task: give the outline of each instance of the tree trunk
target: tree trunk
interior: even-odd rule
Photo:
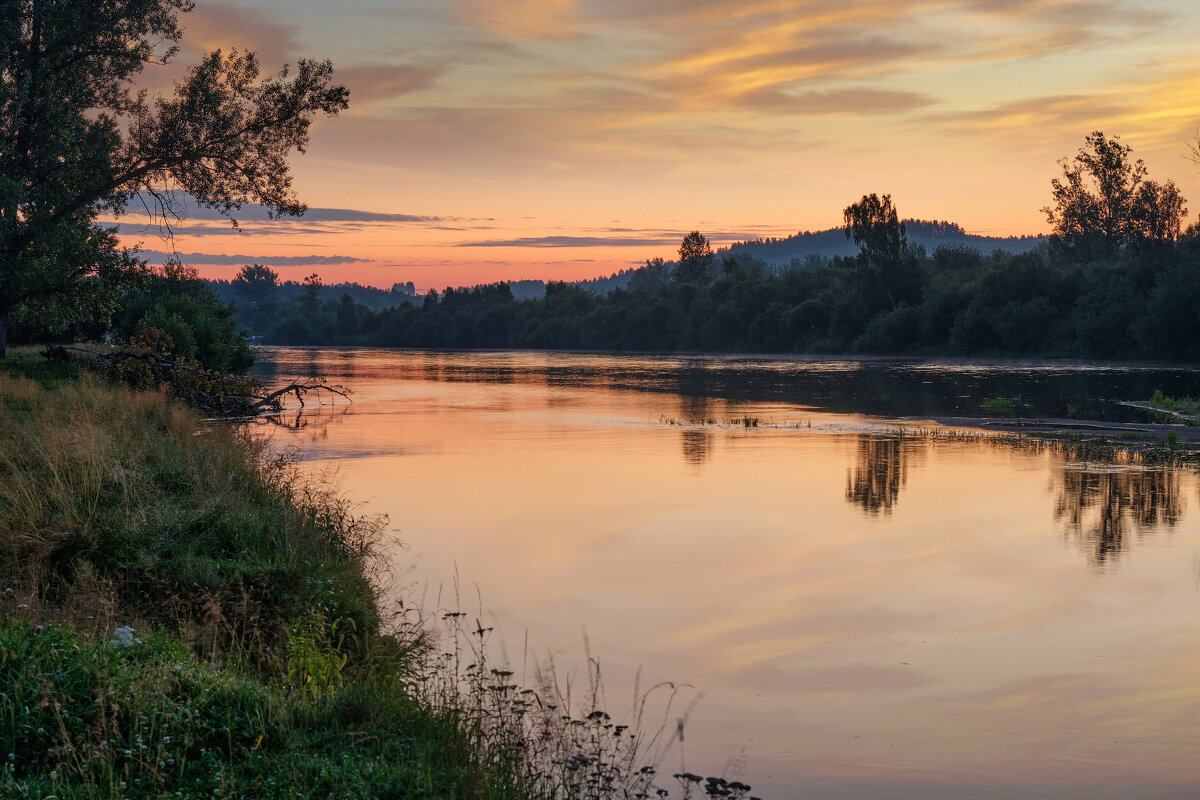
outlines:
[[[7,335],[10,313],[7,309],[0,312],[0,359],[6,358],[7,354]]]

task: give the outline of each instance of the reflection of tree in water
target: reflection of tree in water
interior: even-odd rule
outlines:
[[[904,441],[896,438],[877,438],[862,434],[858,439],[858,448],[855,465],[847,470],[846,500],[861,506],[866,513],[875,514],[882,513],[890,514],[907,479],[907,455]]]
[[[279,413],[261,416],[248,421],[254,425],[297,432],[303,431],[313,438],[325,438],[328,434],[328,427],[334,422],[340,422],[352,409],[351,404],[337,404],[326,406],[309,406],[302,408],[286,409]]]
[[[1131,532],[1141,536],[1160,526],[1173,527],[1182,516],[1179,472],[1168,468],[1142,469],[1133,466],[1123,468],[1075,468],[1063,470],[1056,480],[1056,494],[1055,519],[1064,522],[1070,534],[1077,536],[1090,552],[1091,558],[1098,564],[1103,564],[1123,552],[1128,546]]]
[[[683,457],[688,463],[699,466],[711,458],[711,453],[713,437],[709,431],[698,428],[686,428],[681,431]]]
[[[706,396],[695,396],[681,395],[679,399],[681,421],[690,424],[705,424],[713,421],[711,400]]]
[[[702,428],[684,428],[681,432],[683,458],[690,464],[699,466],[711,459],[713,439],[711,432]],[[711,411],[710,397],[702,394],[690,395],[679,395],[680,421],[690,425],[705,425],[710,421]]]

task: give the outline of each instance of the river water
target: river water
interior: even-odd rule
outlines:
[[[353,388],[353,404],[314,405],[267,428],[280,442],[298,446],[307,469],[334,470],[342,491],[372,512],[387,513],[398,540],[389,551],[396,592],[434,612],[462,608],[496,630],[492,644],[521,677],[549,654],[560,672],[586,675],[587,652],[601,663],[610,714],[628,708],[637,672],[642,688],[664,680],[692,686],[702,696],[687,719],[684,742],[661,754],[660,772],[688,771],[739,778],[767,798],[1175,798],[1200,794],[1200,482],[1194,470],[1148,466],[1133,458],[1081,463],[1063,448],[994,441],[974,435],[919,436],[923,417],[975,415],[987,398],[1016,398],[1025,415],[1138,420],[1115,399],[1147,399],[1153,391],[1200,396],[1200,370],[1108,365],[644,357],[511,352],[472,353],[366,350],[265,349],[258,370],[268,382],[317,374]]]

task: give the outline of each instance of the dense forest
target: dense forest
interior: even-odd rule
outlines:
[[[166,331],[179,355],[228,369],[245,369],[252,357],[243,337],[266,344],[454,348],[531,348],[666,352],[833,353],[1200,360],[1200,228],[1183,229],[1186,207],[1174,184],[1152,182],[1126,145],[1097,131],[1073,159],[1063,159],[1063,177],[1052,182],[1050,204],[1044,211],[1053,229],[1051,236],[1008,239],[988,252],[971,245],[957,224],[901,221],[889,196],[868,195],[845,209],[845,228],[836,231],[848,253],[827,258],[814,250],[781,266],[758,255],[773,248],[784,255],[815,236],[828,245],[828,233],[741,244],[716,253],[699,231],[684,237],[676,261],[650,260],[642,267],[580,284],[553,282],[500,283],[415,294],[411,283],[385,290],[348,284],[325,287],[317,276],[284,284],[269,267],[248,264],[232,282],[204,282],[184,266],[170,266],[124,297],[112,322],[104,327],[81,325],[56,335],[128,338],[149,326]],[[51,335],[36,325],[17,326],[14,339],[27,340]]]
[[[668,265],[658,282],[650,280],[600,296],[572,284],[548,282],[544,299],[517,301],[507,283],[430,293],[416,302],[374,311],[346,296],[320,301],[311,294],[286,303],[275,302],[267,290],[263,300],[239,304],[263,342],[273,344],[459,348],[537,348],[667,352],[674,351],[999,355],[1192,360],[1200,358],[1200,241],[1187,240],[1168,250],[1132,253],[1104,261],[1076,262],[1055,258],[1045,247],[1025,254],[983,253],[965,247],[940,247],[931,254],[917,251],[891,274],[879,275],[860,257],[836,257],[825,267],[774,272],[758,258],[726,255],[698,280],[679,278],[676,265]]]

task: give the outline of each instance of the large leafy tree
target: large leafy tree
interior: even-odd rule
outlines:
[[[115,308],[116,290],[142,272],[135,255],[120,248],[112,231],[96,221],[102,213],[120,214],[133,202],[144,203],[167,227],[179,215],[181,193],[234,219],[244,203],[261,203],[275,215],[298,215],[304,210],[293,189],[287,160],[292,152],[305,150],[312,121],[318,114],[335,114],[347,107],[347,90],[334,82],[329,61],[300,60],[296,67],[264,79],[255,53],[211,51],[175,84],[173,95],[152,98],[134,85],[145,66],[165,64],[176,56],[181,36],[180,15],[192,9],[192,0],[0,0],[0,357],[5,349],[7,324],[12,315],[40,314],[45,322],[67,323],[84,314],[110,314]]]
[[[923,251],[909,244],[906,234],[906,225],[901,221],[889,193],[881,196],[872,192],[844,209],[845,236],[860,247],[860,253],[853,262],[860,292],[880,291],[893,310],[903,303],[916,303],[920,298],[920,285],[919,264]]]
[[[678,251],[677,275],[679,280],[686,282],[704,282],[709,276],[709,269],[714,260],[715,255],[708,240],[698,231],[692,231],[684,237]]]
[[[243,266],[231,282],[231,286],[234,291],[245,299],[252,309],[257,308],[266,308],[272,306],[274,302],[274,297],[279,285],[279,274],[265,265],[258,264]]]
[[[1147,179],[1147,170],[1142,159],[1132,159],[1132,149],[1116,136],[1107,137],[1099,130],[1086,137],[1085,144],[1072,159],[1061,159],[1063,177],[1051,180],[1052,204],[1043,209],[1052,227],[1051,244],[1056,253],[1070,260],[1083,261],[1112,258],[1134,247],[1147,244],[1169,244],[1178,240],[1187,211],[1184,198],[1172,180],[1162,184]]]
[[[171,356],[197,362],[210,369],[225,373],[242,373],[253,364],[254,356],[244,336],[239,334],[232,307],[218,298],[211,285],[200,279],[195,269],[177,262],[168,262],[137,289],[122,296],[110,328],[118,335],[131,340],[150,329],[161,333],[157,340],[159,349]]]
[[[873,261],[891,261],[899,258],[907,246],[906,230],[891,199],[891,194],[885,194],[881,199],[876,193],[864,196],[857,202],[845,208],[843,213],[846,239],[852,239],[860,248],[861,255]]]

